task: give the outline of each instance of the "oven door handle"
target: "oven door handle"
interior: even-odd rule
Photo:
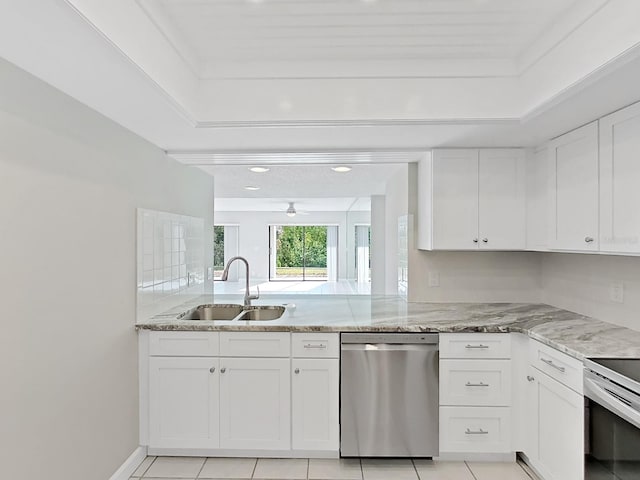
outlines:
[[[584,377],[584,394],[589,398],[599,403],[599,404],[630,423],[640,429],[640,411],[627,403],[635,403],[626,399],[628,392],[608,382],[604,383],[595,377],[589,375]]]

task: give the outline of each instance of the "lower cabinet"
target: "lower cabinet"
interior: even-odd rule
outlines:
[[[192,332],[187,336],[173,335],[180,332],[151,332],[148,342],[150,354],[145,359],[148,363],[148,445],[150,454],[171,455],[258,455],[260,451],[271,456],[293,457],[314,455],[336,457],[339,450],[339,334],[293,334],[278,332],[222,332],[218,350],[217,333],[213,337],[210,332]],[[291,341],[300,347],[291,359]],[[257,352],[263,356],[248,356],[252,352]]]
[[[529,427],[530,439],[527,455],[534,468],[543,476],[544,480],[584,480],[584,401],[583,396],[531,366],[528,377],[530,385],[527,413],[530,421]]]
[[[220,358],[220,447],[224,449],[267,450],[290,450],[290,360],[282,358]]]
[[[150,444],[158,448],[178,448],[207,449],[219,447],[219,397],[218,358],[162,357],[151,357],[149,361],[149,438]]]
[[[293,359],[292,364],[292,448],[296,450],[319,450],[336,451],[339,447],[339,359],[305,359]]]

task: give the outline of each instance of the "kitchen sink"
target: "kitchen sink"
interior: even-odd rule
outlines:
[[[232,320],[240,314],[243,310],[243,306],[236,304],[204,304],[191,309],[178,316],[178,320]]]
[[[244,313],[238,318],[238,321],[263,321],[274,320],[280,318],[283,314],[286,308],[282,306],[253,306],[246,308]]]
[[[226,320],[228,321],[236,319],[239,321],[265,321],[279,319],[283,314],[286,308],[282,306],[250,306],[244,307],[238,304],[204,304],[193,308],[181,314],[176,318],[179,320],[194,320],[213,321],[217,320],[222,321]]]

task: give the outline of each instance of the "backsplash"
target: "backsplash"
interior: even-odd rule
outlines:
[[[204,294],[205,273],[204,220],[200,218],[144,209],[137,209],[137,315],[139,319],[153,315],[188,300],[188,296]]]

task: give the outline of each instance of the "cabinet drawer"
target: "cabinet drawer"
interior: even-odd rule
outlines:
[[[292,356],[295,358],[339,358],[339,334],[335,333],[292,333]]]
[[[231,357],[290,357],[290,334],[287,332],[220,332],[220,355]]]
[[[211,356],[217,356],[219,352],[219,334],[216,332],[199,332],[177,331],[152,331],[149,336],[149,354],[152,356],[198,356],[202,357]]]
[[[529,349],[530,364],[539,370],[545,373],[581,395],[583,391],[583,366],[582,362],[548,346],[534,340],[530,340]]]
[[[443,359],[440,363],[440,404],[450,406],[509,406],[511,402],[511,369],[510,360],[455,360]]]
[[[489,453],[505,453],[511,451],[511,421],[510,408],[506,407],[440,407],[440,452],[447,452],[470,453],[474,452]]]
[[[511,343],[509,334],[440,334],[440,358],[458,358],[463,359],[470,358],[477,359],[481,358],[494,359],[509,359],[511,356]]]

